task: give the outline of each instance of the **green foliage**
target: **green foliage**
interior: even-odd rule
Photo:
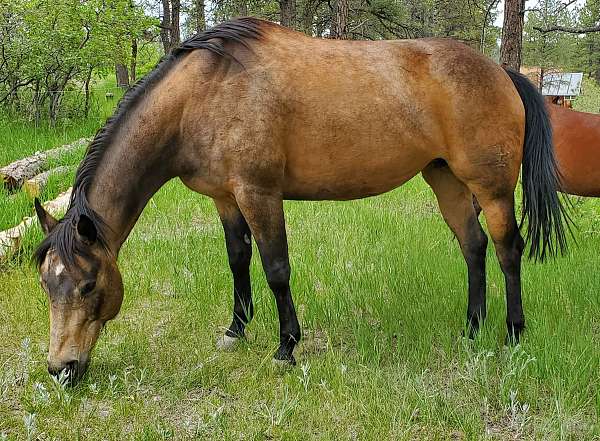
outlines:
[[[92,0],[77,2],[66,0],[51,1],[45,0],[0,0],[0,43],[1,47],[0,72],[0,103],[17,113],[30,115],[38,121],[47,113],[43,109],[48,106],[47,115],[55,123],[63,103],[68,101],[65,97],[77,90],[81,90],[84,83],[89,83],[94,72],[104,72],[113,68],[115,63],[125,63],[129,61],[132,39],[141,39],[156,20],[146,16],[142,8],[134,6],[129,0]]]
[[[582,94],[573,101],[573,108],[580,111],[592,113],[600,113],[600,85],[593,78],[584,78],[582,86]]]
[[[525,65],[540,67],[547,71],[558,67],[570,69],[576,64],[574,59],[577,49],[577,35],[557,32],[543,33],[533,28],[536,27],[544,29],[557,24],[570,27],[575,25],[577,17],[575,13],[564,6],[560,0],[540,0],[533,11],[528,13],[526,24],[524,29],[523,48],[523,61]]]
[[[598,33],[591,33],[585,34],[579,43],[579,58],[581,67],[587,72],[594,76],[597,82],[600,82],[600,32]],[[600,23],[600,0],[587,0],[585,6],[581,12],[580,17],[580,22],[583,27],[592,26]]]
[[[495,19],[497,0],[456,0],[416,0],[409,2],[402,2],[395,0],[350,0],[349,5],[348,29],[349,37],[353,39],[387,39],[429,37],[435,36],[458,38],[479,49],[484,23],[486,28],[486,34],[484,38],[484,47],[490,52],[496,45],[497,32],[487,32]],[[334,6],[332,2],[317,0],[297,0],[296,28],[310,35],[321,37],[329,37]],[[279,20],[279,3],[271,0],[225,0],[216,3],[213,18],[217,22],[240,15],[253,15],[275,21]]]
[[[540,0],[527,15],[524,31],[523,48],[523,65],[540,67],[547,72],[554,70],[581,70],[595,77],[600,82],[600,33],[590,33],[582,35],[560,32],[541,33],[537,28],[546,29],[556,26],[562,26],[566,28],[591,27],[600,22],[600,0],[589,0],[581,7],[568,7],[559,0]]]

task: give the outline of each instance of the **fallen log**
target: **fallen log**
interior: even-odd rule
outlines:
[[[4,167],[0,168],[0,179],[3,183],[4,187],[9,190],[15,190],[21,187],[26,180],[30,179],[44,171],[49,167],[51,160],[58,160],[67,153],[72,152],[84,146],[90,142],[90,138],[82,138],[77,141],[57,148],[42,152],[38,152],[33,155],[16,161]]]
[[[4,261],[17,252],[21,244],[22,239],[30,228],[37,223],[37,218],[34,216],[24,218],[20,224],[10,229],[0,232],[0,262]],[[72,187],[70,189],[60,194],[56,199],[47,202],[43,204],[44,208],[51,214],[55,216],[66,210],[69,204]]]
[[[60,166],[44,172],[37,175],[30,179],[26,180],[23,184],[22,188],[29,196],[34,197],[39,197],[46,185],[50,176],[62,175],[67,173],[75,169],[75,166]]]

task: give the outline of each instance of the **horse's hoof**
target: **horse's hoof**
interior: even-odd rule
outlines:
[[[515,346],[519,344],[520,340],[525,328],[524,323],[520,323],[518,324],[513,324],[508,326],[508,332],[505,339],[505,346]]]
[[[273,364],[280,367],[291,367],[296,365],[296,361],[294,357],[291,349],[280,347],[276,353],[273,358]]]
[[[218,339],[216,343],[217,349],[229,352],[234,351],[238,347],[240,342],[240,338],[229,336],[225,334]]]
[[[461,336],[463,339],[470,340],[470,341],[475,340],[476,337],[478,333],[478,330],[474,330],[474,329],[469,327],[466,331],[464,329],[461,333]]]
[[[293,355],[291,359],[278,359],[274,357],[272,360],[272,365],[278,369],[283,369],[281,370],[289,369],[295,366],[296,362]]]
[[[520,342],[520,338],[519,334],[513,334],[511,335],[510,333],[506,335],[505,339],[504,346],[508,347],[512,347],[517,346]]]

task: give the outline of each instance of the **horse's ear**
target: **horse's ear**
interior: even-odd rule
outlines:
[[[81,214],[78,220],[77,225],[77,231],[78,237],[84,244],[91,245],[96,242],[97,238],[97,230],[92,220],[88,216]]]
[[[42,229],[45,235],[48,235],[54,228],[57,225],[58,221],[45,210],[41,204],[38,198],[35,198],[34,203],[36,213]]]

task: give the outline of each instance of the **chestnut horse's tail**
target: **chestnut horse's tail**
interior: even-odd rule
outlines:
[[[523,206],[521,224],[527,219],[526,241],[530,243],[529,257],[538,260],[543,260],[547,255],[554,256],[559,253],[565,253],[567,246],[565,227],[570,231],[570,218],[557,193],[560,187],[560,174],[554,152],[552,138],[552,128],[543,98],[534,85],[523,75],[509,69],[505,69],[516,88],[524,105],[526,117],[524,150],[522,168]]]

